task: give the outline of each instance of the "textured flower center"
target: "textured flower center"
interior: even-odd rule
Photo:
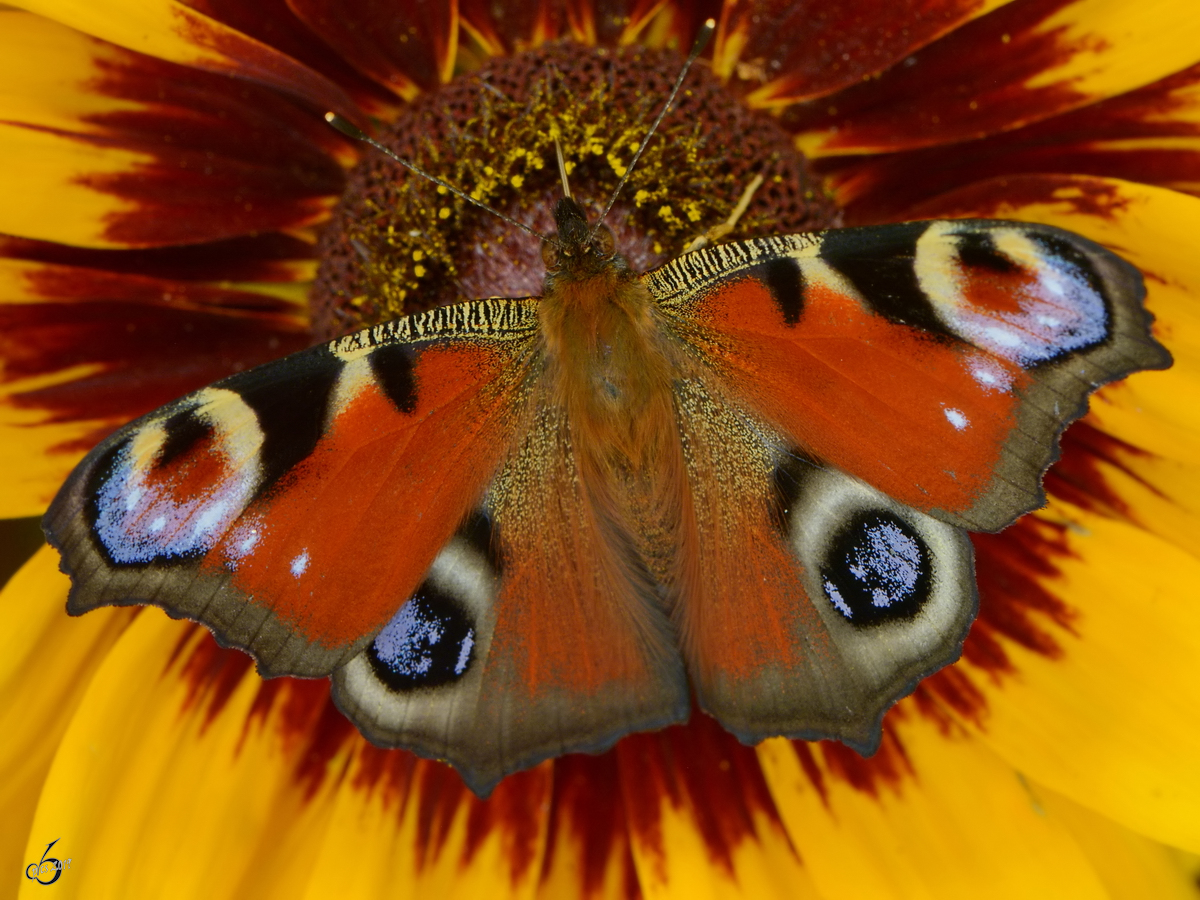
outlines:
[[[591,48],[559,42],[497,61],[417,100],[379,139],[395,153],[510,217],[544,233],[553,232],[552,204],[563,195],[554,142],[562,147],[572,193],[594,217],[604,208],[667,96],[682,64],[676,53],[642,48]],[[322,264],[313,296],[314,326],[319,337],[331,337],[372,323],[440,305],[478,297],[539,295],[544,272],[538,240],[372,150],[354,171],[321,245]],[[770,117],[750,110],[698,65],[629,178],[606,222],[616,235],[618,248],[641,271],[679,254],[692,239],[726,220],[759,174],[763,180],[732,236],[808,230],[836,224],[837,210],[785,133]]]

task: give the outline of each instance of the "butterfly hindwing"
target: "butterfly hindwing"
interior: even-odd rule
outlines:
[[[694,552],[699,565],[680,611],[682,644],[698,704],[748,744],[776,735],[838,739],[867,754],[876,748],[883,711],[925,676],[956,659],[976,610],[972,549],[965,531],[904,506],[848,474],[818,464],[791,449],[772,428],[720,395],[719,386],[699,380],[680,383],[678,409],[689,456]]]
[[[1169,354],[1149,336],[1138,270],[1089,240],[1049,226],[986,220],[922,222],[757,239],[692,253],[645,275],[646,283],[685,340],[760,415],[807,452],[861,478],[900,501],[951,523],[978,530],[997,530],[1042,503],[1041,478],[1056,453],[1058,434],[1084,411],[1087,393],[1134,370],[1169,366]]]
[[[340,708],[377,744],[406,747],[451,762],[474,790],[485,795],[502,776],[563,752],[600,751],[628,732],[653,729],[686,719],[689,707],[688,687],[672,628],[653,579],[627,544],[613,540],[604,513],[580,476],[581,461],[563,411],[547,398],[541,398],[517,447],[489,489],[481,512],[442,551],[417,593],[363,652],[334,674],[334,697]]]
[[[526,375],[523,365],[536,336],[536,304],[531,301],[479,301],[392,322],[236,375],[162,408],[123,428],[96,447],[74,472],[46,515],[46,529],[74,580],[68,608],[74,615],[107,604],[151,603],[207,624],[222,642],[251,651],[264,674],[326,675],[355,654],[391,619],[471,509],[478,504],[511,439]]]

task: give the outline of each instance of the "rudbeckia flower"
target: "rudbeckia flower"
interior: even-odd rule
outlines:
[[[1058,225],[1109,246],[1144,271],[1155,333],[1176,358],[1172,370],[1135,375],[1098,393],[1046,480],[1049,504],[999,534],[975,536],[981,609],[958,663],[929,678],[887,715],[881,750],[868,760],[835,743],[775,739],[747,748],[699,713],[687,725],[629,737],[601,755],[564,756],[503,780],[488,800],[478,800],[446,765],[368,745],[330,704],[327,682],[258,678],[247,655],[219,648],[204,629],[151,610],[105,609],[68,620],[56,553],[39,549],[4,587],[0,661],[0,865],[10,891],[63,860],[58,888],[85,896],[382,896],[1194,897],[1200,844],[1200,272],[1200,17],[1191,3],[1108,0],[933,0],[929,2],[481,2],[25,0],[0,11],[0,516],[39,517],[74,463],[113,428],[194,388],[356,327],[464,297],[538,293],[537,245],[343,138],[320,119],[330,109],[378,134],[389,146],[521,221],[543,228],[558,187],[553,145],[559,139],[578,195],[602,203],[628,165],[704,16],[718,18],[718,34],[608,220],[643,270],[675,254],[750,198],[731,236],[941,217],[1007,218]]]

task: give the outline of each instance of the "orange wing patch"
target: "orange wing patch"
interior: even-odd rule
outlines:
[[[204,561],[208,570],[232,569],[232,585],[294,628],[307,641],[340,648],[382,628],[416,587],[437,554],[481,496],[512,440],[520,372],[512,372],[512,356],[491,346],[462,344],[422,349],[414,363],[415,399],[411,411],[399,410],[374,379],[364,358],[352,362],[342,372],[339,400],[324,435],[310,454],[242,515]]]
[[[912,507],[960,513],[971,508],[990,481],[1003,447],[1016,428],[1016,393],[1029,384],[1028,376],[1012,363],[984,356],[966,344],[939,339],[911,326],[897,325],[863,308],[856,297],[838,288],[833,278],[812,279],[805,290],[803,321],[789,326],[764,279],[748,276],[713,290],[697,302],[692,313],[710,330],[709,357],[720,360],[721,372],[767,420],[777,424],[797,445],[855,475]]]

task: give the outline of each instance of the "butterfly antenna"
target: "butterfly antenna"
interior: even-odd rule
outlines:
[[[716,21],[709,17],[704,23],[663,107],[649,129],[620,180],[603,212],[592,229],[589,239],[594,236],[611,210],[623,188],[652,137],[670,109],[692,65],[704,49],[716,28]]]
[[[496,216],[506,222],[517,227],[544,242],[552,240],[526,225],[502,213],[490,206],[474,198],[438,177],[423,170],[414,164],[402,158],[387,147],[369,136],[343,117],[333,112],[326,112],[324,118],[334,128],[351,139],[365,143],[375,148],[414,173],[440,186],[464,200]]]

